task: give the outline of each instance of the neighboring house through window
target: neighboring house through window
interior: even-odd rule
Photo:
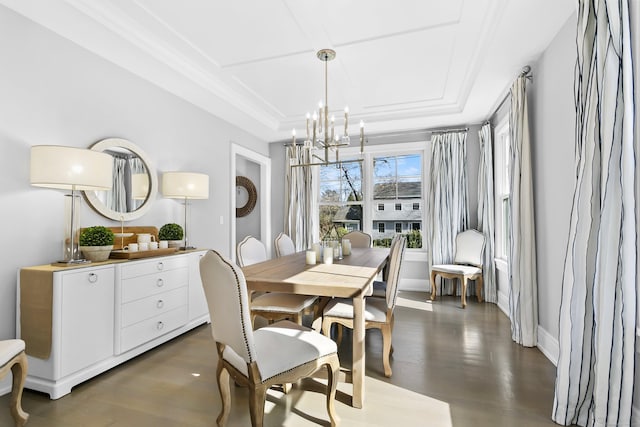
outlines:
[[[327,165],[318,167],[319,221],[320,239],[333,233],[338,234],[353,230],[361,230],[372,235],[375,246],[388,247],[395,233],[403,233],[408,235],[408,248],[422,248],[422,229],[424,210],[424,166],[427,143],[423,142],[382,145],[367,147],[362,155],[348,148],[340,151],[341,157],[345,163],[338,165]],[[363,160],[354,161],[353,157]]]

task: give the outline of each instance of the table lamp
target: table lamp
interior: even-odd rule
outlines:
[[[67,207],[65,231],[63,250],[63,258],[59,263],[74,264],[89,262],[81,258],[78,242],[79,236],[79,215],[81,199],[77,191],[84,190],[98,191],[111,189],[112,185],[112,157],[105,153],[79,148],[51,145],[31,146],[30,171],[30,182],[32,186],[67,190],[71,190],[70,198]]]
[[[193,199],[208,199],[209,195],[209,176],[201,173],[183,172],[165,172],[162,177],[162,195],[167,198],[184,199],[184,246],[180,248],[181,250],[194,249],[195,247],[189,245],[187,229],[188,207],[188,200]]]

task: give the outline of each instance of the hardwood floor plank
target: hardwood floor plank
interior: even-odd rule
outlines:
[[[351,384],[340,384],[336,409],[344,426],[432,426],[436,427],[529,426],[556,426],[550,419],[556,369],[537,348],[522,348],[511,341],[509,321],[496,305],[470,301],[463,311],[457,297],[443,297],[434,302],[427,301],[428,293],[400,292],[393,335],[392,378],[385,378],[381,362],[382,339],[379,331],[371,330],[366,333],[366,401],[363,409],[352,408],[343,402],[351,396]],[[215,377],[216,353],[209,326],[205,325],[192,331],[74,388],[71,394],[54,401],[40,393],[25,389],[22,406],[31,416],[27,427],[187,427],[212,426],[221,408]],[[312,391],[322,379],[297,384],[287,396],[276,390],[270,390],[266,405],[265,426],[308,426],[327,425],[324,395]],[[250,426],[247,390],[232,386],[232,407],[228,427]],[[0,426],[12,426],[8,408],[9,395],[0,398]],[[344,367],[351,361],[351,337],[347,335],[338,350]]]

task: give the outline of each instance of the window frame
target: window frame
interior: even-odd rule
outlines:
[[[422,225],[420,230],[423,241],[422,248],[407,248],[408,253],[420,254],[413,257],[417,260],[426,260],[426,250],[425,240],[427,193],[426,181],[429,174],[428,167],[429,163],[431,139],[423,139],[419,141],[378,144],[365,146],[364,153],[360,153],[359,147],[348,147],[340,150],[340,156],[343,161],[362,159],[362,185],[363,199],[362,204],[363,208],[362,219],[363,224],[362,231],[373,236],[373,211],[378,209],[379,200],[373,200],[373,157],[410,155],[413,154],[422,154],[422,195],[420,199],[406,199],[406,203],[419,203],[421,210],[420,220]],[[314,167],[314,179],[317,193],[316,202],[320,208],[319,199],[320,179],[319,167]]]
[[[494,155],[495,159],[494,166],[494,197],[495,251],[495,258],[502,261],[508,261],[509,255],[510,236],[509,225],[509,201],[510,197],[509,178],[509,167],[511,143],[510,136],[509,118],[507,114],[498,124],[495,129],[495,134]]]

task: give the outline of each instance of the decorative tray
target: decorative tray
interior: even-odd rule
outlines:
[[[175,252],[179,249],[175,247],[169,248],[162,248],[150,250],[142,251],[115,250],[112,250],[110,254],[110,258],[117,259],[135,259],[167,255]]]

